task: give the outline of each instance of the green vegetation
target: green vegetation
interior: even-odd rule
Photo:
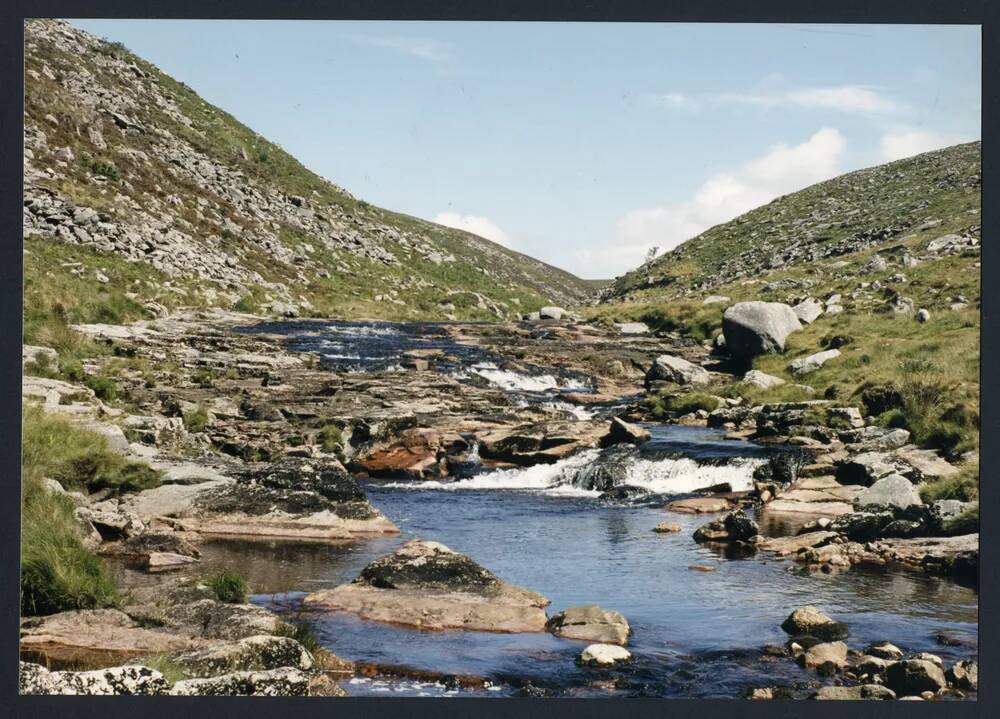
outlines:
[[[943,528],[945,534],[954,536],[974,533],[979,531],[980,527],[979,514],[979,505],[978,502],[958,515],[945,521]]]
[[[959,473],[951,477],[941,478],[934,481],[921,483],[918,487],[922,499],[926,504],[937,500],[950,499],[965,501],[977,501],[979,497],[979,470],[978,463],[962,467]]]
[[[311,654],[316,654],[325,650],[316,636],[308,622],[300,617],[294,617],[288,620],[278,629],[277,635],[292,638],[304,647]]]
[[[650,393],[645,400],[646,405],[654,417],[661,418],[671,415],[676,415],[680,416],[701,410],[711,412],[719,407],[719,399],[714,396],[702,393],[693,392],[689,393],[673,393],[666,391],[658,393]]]
[[[325,452],[341,455],[343,451],[344,443],[341,428],[334,424],[326,424],[320,429],[318,437],[321,449]]]
[[[243,577],[236,573],[228,570],[217,573],[205,579],[205,583],[219,601],[227,603],[239,604],[247,602],[249,597],[249,586]]]
[[[192,677],[184,667],[168,655],[159,654],[140,658],[139,663],[161,673],[169,686],[171,686],[178,681],[184,680]]]
[[[22,414],[22,466],[25,473],[41,478],[55,479],[68,490],[81,490],[91,493],[102,490],[110,490],[116,494],[138,491],[158,486],[162,475],[159,471],[144,464],[129,462],[109,449],[106,438],[99,434],[79,427],[67,419],[46,413],[37,406],[25,405]]]
[[[23,615],[47,614],[73,609],[95,608],[115,605],[119,598],[101,560],[85,549],[81,541],[80,530],[73,515],[74,505],[67,496],[47,490],[43,479],[54,478],[68,488],[76,488],[112,484],[118,488],[130,487],[135,478],[124,461],[108,453],[103,437],[75,428],[67,421],[46,416],[40,409],[28,406],[23,409],[21,504],[22,518],[20,607]]]
[[[210,424],[210,417],[207,410],[204,406],[199,405],[196,409],[189,411],[183,415],[183,422],[185,427],[189,432],[196,433],[205,431]]]

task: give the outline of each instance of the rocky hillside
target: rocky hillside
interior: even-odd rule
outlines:
[[[468,233],[374,207],[313,173],[281,149],[118,44],[106,42],[60,21],[40,20],[25,23],[24,230],[27,316],[57,304],[76,321],[120,321],[155,312],[180,306],[215,306],[277,313],[350,317],[499,319],[512,317],[547,304],[576,304],[591,295],[593,286],[570,274]],[[93,285],[103,286],[102,297],[94,297]]]
[[[759,277],[771,271],[806,266],[813,263],[898,244],[923,231],[938,229],[953,232],[978,232],[981,178],[981,142],[961,145],[850,173],[787,195],[709,230],[619,278],[601,294],[604,301],[650,298],[665,299],[699,293],[728,283]]]

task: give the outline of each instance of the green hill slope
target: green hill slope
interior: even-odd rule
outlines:
[[[56,305],[74,321],[117,321],[142,315],[159,306],[218,306],[347,318],[508,319],[546,304],[578,304],[594,294],[590,282],[476,236],[369,205],[305,168],[293,157],[120,45],[104,42],[61,21],[39,20],[25,23],[25,260],[27,317],[29,324]]]

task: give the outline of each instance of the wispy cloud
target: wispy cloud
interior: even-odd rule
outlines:
[[[512,246],[511,238],[495,223],[484,216],[467,215],[451,212],[441,212],[434,219],[435,223],[466,231],[492,241],[508,248]]]
[[[971,138],[949,133],[901,127],[887,132],[882,136],[880,146],[882,160],[886,162],[897,160],[949,146],[963,142],[970,142]]]
[[[804,110],[819,109],[868,114],[884,114],[896,112],[902,109],[901,105],[879,93],[874,87],[858,85],[845,85],[841,86],[804,88],[754,93],[715,93],[693,95],[675,92],[652,94],[648,98],[655,104],[670,109],[688,111],[738,106],[757,107],[768,109],[777,108],[800,109]]]
[[[712,226],[732,219],[781,195],[835,176],[840,172],[840,161],[846,149],[846,140],[836,128],[823,128],[798,145],[779,144],[771,146],[766,153],[736,168],[712,176],[697,187],[689,199],[670,205],[632,210],[617,221],[615,241],[605,247],[579,250],[576,254],[580,265],[605,268],[605,273],[620,273],[638,266],[652,247],[668,251]]]
[[[360,35],[354,37],[357,41],[371,46],[384,48],[409,55],[415,58],[436,63],[445,63],[451,58],[446,45],[436,40],[410,36],[382,35]]]

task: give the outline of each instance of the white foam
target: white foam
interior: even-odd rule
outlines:
[[[542,375],[527,375],[499,368],[493,363],[486,362],[473,365],[470,369],[471,372],[482,377],[492,384],[507,391],[547,392],[556,390],[560,387],[557,379],[552,375],[548,374]]]
[[[542,406],[552,409],[569,413],[579,420],[587,420],[591,419],[595,416],[595,412],[585,407],[569,403],[564,401],[556,400],[557,401],[545,402]]]
[[[451,491],[474,490],[500,490],[537,492],[553,496],[597,497],[601,492],[582,488],[573,483],[579,474],[586,471],[600,457],[600,450],[590,449],[552,464],[541,464],[526,468],[499,470],[460,480],[392,483],[385,486],[402,489],[431,489]],[[759,458],[735,458],[721,465],[702,464],[687,458],[648,459],[637,457],[629,459],[625,471],[625,484],[642,487],[656,494],[676,494],[689,492],[719,483],[729,483],[735,492],[751,489],[754,469],[767,461]]]

